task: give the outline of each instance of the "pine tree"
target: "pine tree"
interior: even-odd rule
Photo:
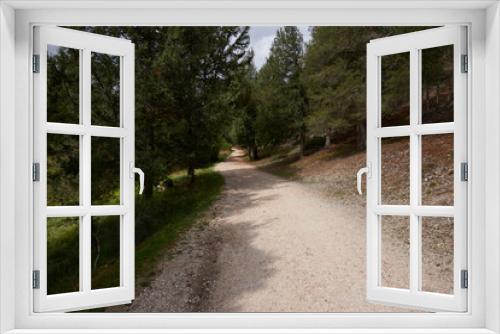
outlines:
[[[254,66],[250,63],[241,78],[234,86],[232,92],[235,98],[233,106],[235,113],[231,131],[232,142],[245,146],[248,150],[248,155],[251,160],[257,160],[259,156],[256,133],[257,109],[257,102],[255,94],[255,86],[256,70]]]
[[[325,144],[329,144],[332,135],[341,138],[351,137],[355,133],[355,141],[358,149],[363,149],[366,141],[366,44],[373,39],[423,29],[418,27],[313,27],[312,32],[312,39],[308,46],[305,58],[304,81],[310,101],[311,110],[307,123],[310,130],[314,135],[325,136]],[[409,101],[409,84],[408,80],[409,68],[405,55],[398,55],[386,63],[388,67],[383,68],[384,83],[383,92],[383,108],[384,116],[392,122],[396,119],[403,117]]]
[[[169,173],[186,167],[193,181],[195,169],[206,165],[216,159],[223,135],[230,126],[232,120],[230,112],[232,97],[228,89],[252,59],[248,49],[249,40],[248,27],[85,27],[85,31],[129,39],[135,44],[136,122],[136,164],[146,172],[145,197],[151,197],[155,186],[164,181]],[[112,67],[96,55],[96,68],[92,71],[98,81],[109,82]],[[103,112],[107,110],[105,106],[111,103],[98,89],[92,92],[98,100]]]
[[[258,74],[259,108],[257,123],[259,141],[265,145],[277,145],[292,139],[298,139],[300,144],[300,152],[303,154],[306,137],[306,119],[309,107],[305,88],[302,80],[304,48],[303,37],[299,29],[295,26],[287,26],[279,29],[273,42],[268,60]]]
[[[171,27],[172,31],[160,59],[168,64],[163,68],[162,77],[166,79],[173,99],[172,111],[176,114],[175,126],[175,149],[182,165],[186,167],[193,183],[196,168],[203,167],[217,159],[218,153],[223,135],[230,125],[231,119],[227,117],[230,109],[231,97],[228,92],[232,82],[239,74],[241,70],[251,59],[247,50],[249,42],[248,27]]]

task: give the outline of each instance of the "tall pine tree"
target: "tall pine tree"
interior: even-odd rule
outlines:
[[[300,152],[303,153],[306,137],[306,119],[309,107],[305,88],[302,80],[304,48],[303,37],[299,29],[295,26],[287,26],[279,29],[273,42],[268,60],[258,74],[259,104],[259,110],[257,122],[258,136],[260,142],[265,145],[269,144],[274,145],[282,143],[292,139],[298,139],[300,146]]]

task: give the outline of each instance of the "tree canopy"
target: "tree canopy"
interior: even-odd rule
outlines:
[[[184,169],[194,178],[195,170],[216,161],[221,147],[226,141],[248,147],[250,158],[257,159],[259,149],[290,143],[299,147],[302,155],[307,141],[314,136],[325,138],[325,144],[351,140],[362,150],[365,142],[365,83],[366,45],[371,39],[423,29],[412,27],[310,27],[311,40],[306,44],[298,26],[287,26],[278,28],[265,65],[257,70],[252,64],[253,53],[250,47],[249,27],[93,27],[77,28],[91,32],[129,39],[136,45],[136,74],[136,162],[147,174],[145,192],[148,197],[172,172]],[[79,83],[79,54],[77,50],[51,47],[48,59],[48,121],[78,123]],[[92,124],[119,126],[119,57],[92,53]],[[404,53],[382,60],[383,84],[382,93],[383,123],[398,124],[406,122],[409,108],[409,58]],[[434,120],[440,117],[435,111],[451,104],[449,74],[449,60],[452,52],[425,50],[423,65],[424,118]],[[78,193],[78,154],[55,154],[63,150],[78,152],[78,141],[53,137],[49,142],[49,173],[54,181],[49,187],[65,189],[65,193]],[[114,177],[120,155],[109,152],[119,150],[115,142],[97,139],[93,140],[93,174],[102,176],[95,183],[95,200],[108,199],[116,192]],[[64,200],[54,192],[54,203]]]

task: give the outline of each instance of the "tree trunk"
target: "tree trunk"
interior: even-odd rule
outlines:
[[[153,177],[149,176],[145,178],[144,191],[144,197],[148,199],[152,197],[153,193],[154,184],[153,183]]]
[[[437,84],[436,89],[436,103],[439,108],[440,90],[440,84]]]
[[[331,129],[328,129],[325,136],[325,148],[329,147],[331,144]]]
[[[300,157],[302,158],[304,155],[306,140],[306,136],[305,129],[301,129],[300,138]]]
[[[195,171],[194,164],[191,162],[190,161],[187,171],[187,173],[190,178],[190,185],[194,184],[195,178]]]
[[[362,150],[366,148],[366,133],[365,124],[363,123],[361,123],[357,125],[357,148],[360,150]]]
[[[251,145],[249,149],[250,153],[250,159],[253,161],[258,160],[258,150],[257,145],[253,144],[254,145]]]

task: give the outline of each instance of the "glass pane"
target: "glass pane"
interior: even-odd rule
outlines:
[[[454,224],[452,218],[438,217],[421,217],[422,230],[422,290],[425,291],[452,294],[453,292],[454,275],[453,271],[454,267],[453,259],[454,253],[454,244],[453,232]]]
[[[388,287],[409,289],[409,272],[410,268],[409,251],[410,244],[409,217],[401,216],[380,216],[381,232],[381,286]]]
[[[410,170],[409,163],[409,152],[410,144],[409,137],[402,137],[400,138],[381,138],[381,145],[381,204],[402,205],[409,205]]]
[[[51,45],[47,45],[47,122],[71,123],[78,124],[79,120],[79,50]]]
[[[454,179],[453,134],[443,134],[441,135],[426,135],[421,137],[422,147],[422,205],[434,205],[453,206],[454,202]]]
[[[93,205],[105,205],[120,204],[120,138],[92,137],[91,142],[91,169],[91,193]]]
[[[92,217],[91,233],[92,235],[91,253],[92,267],[92,289],[99,289],[103,288],[116,287],[120,286],[120,216],[107,216],[103,217]]]
[[[91,61],[91,122],[95,125],[120,127],[120,57],[106,54],[92,52]]]
[[[409,125],[410,82],[410,52],[390,55],[381,57],[381,121],[382,127],[392,126]]]
[[[75,205],[79,205],[79,136],[73,135],[69,135],[47,134],[47,206]]]
[[[48,294],[55,294],[79,291],[79,217],[70,217],[68,218],[47,218],[47,286]]]
[[[445,46],[427,49],[422,50],[422,123],[454,122],[454,88],[453,83],[454,79],[453,62],[453,45]]]

